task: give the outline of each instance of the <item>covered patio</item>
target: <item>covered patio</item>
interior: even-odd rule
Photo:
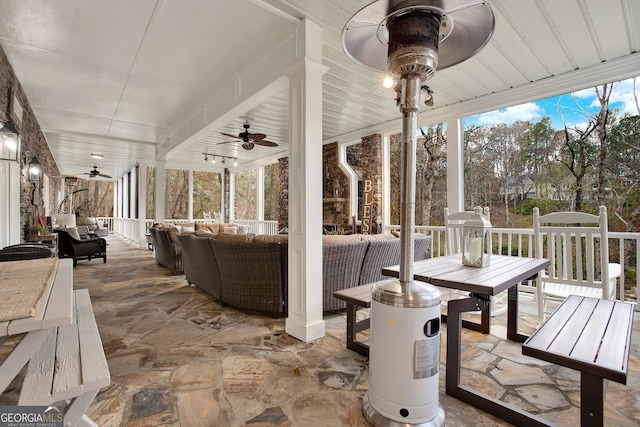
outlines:
[[[19,154],[0,163],[0,247],[20,242],[35,216],[56,216],[65,195],[64,178],[104,179],[113,183],[113,214],[99,218],[111,229],[109,263],[78,267],[73,274],[77,286],[90,288],[114,380],[92,407],[92,417],[106,424],[196,424],[237,425],[257,423],[319,425],[324,413],[335,414],[329,425],[362,425],[361,399],[368,386],[367,361],[344,349],[344,318],[339,314],[324,314],[321,307],[323,285],[318,263],[322,256],[325,203],[345,203],[345,217],[358,221],[358,177],[350,172],[333,197],[324,197],[330,183],[322,159],[333,158],[338,167],[345,162],[347,145],[373,140],[377,198],[376,231],[391,232],[400,226],[391,221],[389,199],[390,149],[390,137],[404,129],[394,90],[382,88],[382,74],[356,66],[342,49],[342,26],[369,0],[284,0],[200,1],[188,7],[170,0],[97,3],[65,0],[54,6],[43,0],[1,4],[0,56],[0,122],[20,137]],[[582,0],[521,2],[487,1],[495,15],[495,32],[487,45],[472,58],[438,73],[423,92],[434,95],[417,116],[418,128],[446,124],[446,205],[453,213],[470,207],[464,189],[465,117],[638,76],[640,6],[629,0],[609,4]],[[216,305],[178,276],[167,276],[149,258],[147,232],[150,223],[167,221],[165,185],[154,185],[152,219],[148,214],[146,169],[153,169],[153,182],[164,183],[168,169],[188,171],[189,197],[187,216],[174,222],[201,222],[193,214],[193,173],[200,171],[220,173],[222,193],[219,209],[225,220],[234,221],[234,174],[253,169],[258,177],[256,218],[246,223],[258,233],[273,233],[281,227],[265,221],[262,200],[264,166],[286,163],[288,251],[288,310],[285,321],[265,319]],[[522,357],[519,346],[503,340],[505,325],[497,321],[491,336],[465,331],[465,379],[489,394],[564,425],[574,424],[578,405],[575,372]],[[635,425],[640,421],[632,388],[638,386],[638,336],[634,334],[629,386],[610,386],[606,419],[618,425]],[[511,255],[532,257],[532,229],[494,228],[497,247]],[[445,396],[449,422],[464,425],[500,425],[500,421]],[[639,233],[611,233],[621,260],[640,259]],[[444,226],[420,226],[415,230],[433,236],[431,255],[442,255]],[[40,179],[30,179],[28,168],[35,158],[42,167]],[[531,332],[538,323],[529,319],[525,299],[521,316]],[[204,406],[208,410],[197,419],[183,420]],[[300,390],[300,395],[280,399],[290,390]],[[202,366],[217,366],[201,378]],[[136,258],[137,272],[121,266],[130,264]],[[183,366],[182,359],[195,353],[196,358]]]
[[[174,276],[156,263],[151,252],[113,234],[108,237],[110,256],[108,264],[80,263],[74,271],[75,287],[89,289],[111,373],[112,384],[101,391],[87,413],[99,425],[214,425],[218,427],[249,425],[336,426],[366,426],[362,413],[361,399],[369,387],[369,364],[367,358],[345,348],[345,313],[326,314],[327,335],[311,343],[304,343],[285,334],[284,320],[219,306],[209,295],[186,283],[183,276]],[[462,383],[534,413],[561,427],[575,426],[579,415],[579,372],[521,355],[520,344],[504,340],[506,330],[503,315],[495,318],[491,336],[465,329],[463,336],[463,362]],[[625,386],[611,381],[606,396],[605,426],[632,427],[640,422],[636,391],[640,385],[640,333],[636,319],[629,366],[629,383]],[[490,427],[511,425],[444,393],[446,325],[443,326],[439,399],[446,410],[447,425],[463,427]],[[536,323],[535,305],[525,300],[521,307],[522,331],[532,332]],[[18,378],[0,398],[0,405],[13,405],[17,398],[20,383]]]
[[[322,317],[312,302],[322,290],[313,263],[320,255],[320,235],[322,228],[322,169],[320,161],[323,143],[349,144],[371,134],[386,137],[401,130],[400,113],[394,103],[394,91],[381,86],[382,73],[357,66],[342,50],[341,31],[348,20],[369,1],[277,1],[203,2],[185,9],[172,2],[114,3],[98,8],[84,2],[66,1],[52,10],[45,0],[3,4],[2,48],[6,55],[0,121],[18,123],[22,143],[19,163],[10,163],[2,180],[13,185],[5,207],[4,244],[14,244],[37,210],[59,205],[64,192],[59,176],[86,176],[95,164],[102,173],[115,179],[113,229],[143,246],[146,242],[146,199],[140,171],[154,166],[156,182],[164,182],[165,169],[218,171],[225,176],[224,185],[233,179],[230,173],[288,158],[290,251],[300,254],[299,262],[289,263],[290,296],[298,301],[296,310],[289,313],[288,332],[306,342],[325,335]],[[465,209],[462,117],[634,76],[639,68],[637,22],[640,11],[635,3],[626,1],[612,5],[577,0],[566,3],[551,2],[518,4],[498,1],[491,2],[496,28],[488,44],[472,58],[437,74],[429,84],[434,104],[418,114],[418,126],[447,122],[447,205],[453,212]],[[34,206],[23,168],[36,156],[47,178],[39,184],[45,203]],[[247,121],[251,132],[263,133],[275,146],[242,147],[240,135]],[[156,185],[154,201],[157,223],[164,220],[165,193]],[[238,165],[224,168],[203,162],[205,154],[237,160]],[[111,23],[124,18],[126,23],[116,29]],[[242,35],[236,38],[238,23],[242,23]],[[216,17],[214,24],[204,17]]]

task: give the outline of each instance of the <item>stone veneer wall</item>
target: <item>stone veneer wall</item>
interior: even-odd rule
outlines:
[[[229,169],[225,168],[223,173],[224,175],[223,203],[223,209],[222,216],[225,223],[229,223],[230,201],[230,173]]]
[[[349,185],[349,177],[343,172],[338,163],[339,159],[338,146],[337,142],[323,145],[323,224],[336,224],[343,227],[349,227],[351,223]]]
[[[289,212],[288,207],[289,199],[288,195],[289,175],[289,157],[278,159],[278,171],[279,183],[278,187],[279,195],[278,220],[278,230],[288,226],[288,216]]]
[[[361,161],[363,172],[363,180],[369,179],[372,181],[373,193],[373,197],[371,211],[371,234],[382,233],[381,227],[382,223],[382,135],[378,134],[369,135],[362,138],[362,156]]]
[[[10,111],[12,94],[16,94],[23,108],[22,122],[20,126],[16,126],[20,136],[20,150],[19,159],[21,172],[20,181],[20,220],[23,231],[23,239],[26,240],[35,214],[44,215],[43,205],[37,206],[32,205],[33,185],[28,181],[27,170],[27,165],[35,156],[42,166],[43,174],[49,176],[49,205],[52,215],[61,201],[58,197],[58,192],[63,193],[63,181],[53,177],[60,174],[59,170],[27,98],[1,45],[0,47],[0,122],[5,123],[10,120]],[[40,195],[43,194],[41,181]]]

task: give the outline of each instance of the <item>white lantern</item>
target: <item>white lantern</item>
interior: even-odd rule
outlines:
[[[487,217],[483,215],[481,207],[475,207],[473,216],[464,223],[463,230],[462,264],[477,267],[484,267],[489,265],[491,249],[491,224]]]

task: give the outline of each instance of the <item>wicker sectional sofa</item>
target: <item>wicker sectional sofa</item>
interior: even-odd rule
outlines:
[[[186,280],[210,295],[222,304],[248,310],[269,313],[275,318],[287,314],[288,267],[288,235],[241,235],[222,233],[205,237],[199,233],[181,233],[176,236],[180,244]],[[391,235],[355,235],[347,236],[328,235],[323,237],[323,311],[339,310],[345,307],[344,302],[333,298],[333,291],[352,287],[382,279],[381,267],[400,263],[400,239]],[[417,235],[415,240],[414,259],[428,258],[431,236]]]

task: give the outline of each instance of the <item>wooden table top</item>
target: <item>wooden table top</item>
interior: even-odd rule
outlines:
[[[425,282],[436,286],[461,290],[483,295],[496,295],[523,280],[535,275],[550,264],[549,259],[540,259],[510,256],[491,255],[489,266],[480,268],[462,265],[461,253],[447,256],[426,259],[414,262],[414,280]],[[399,265],[383,268],[383,274],[388,276],[399,277]]]

